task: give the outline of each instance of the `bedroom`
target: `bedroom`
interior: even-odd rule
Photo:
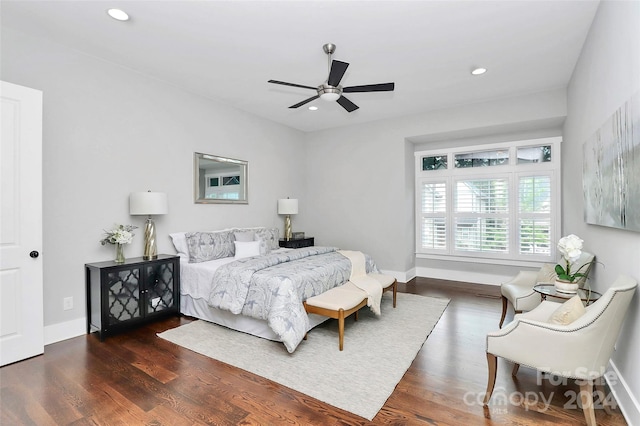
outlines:
[[[168,233],[196,229],[221,229],[231,226],[283,226],[275,207],[276,199],[291,196],[300,199],[300,213],[294,219],[294,229],[315,237],[318,244],[351,246],[353,241],[379,261],[381,268],[406,279],[416,275],[483,283],[511,276],[516,268],[446,262],[428,263],[414,256],[413,191],[413,153],[416,147],[407,138],[424,135],[425,141],[476,136],[489,129],[502,133],[516,126],[556,123],[563,135],[563,234],[576,233],[592,246],[603,266],[596,269],[593,279],[597,289],[606,289],[620,271],[640,278],[638,233],[588,225],[583,221],[581,151],[583,141],[638,89],[637,2],[601,3],[582,50],[576,52],[577,68],[564,85],[508,95],[489,96],[482,102],[426,110],[417,114],[305,133],[227,106],[226,101],[209,99],[38,36],[11,26],[3,3],[2,80],[44,91],[43,180],[43,246],[46,344],[82,334],[85,328],[83,263],[109,259],[113,252],[98,244],[103,229],[115,223],[132,223],[142,227],[142,220],[128,215],[127,205],[129,192],[151,189],[168,193],[171,212],[157,219],[159,252],[173,252]],[[251,178],[248,205],[194,205],[192,198],[192,156],[195,151],[249,160]],[[613,359],[626,383],[618,393],[636,401],[640,395],[640,381],[633,371],[633,360],[640,358],[640,342],[637,331],[640,311],[637,295]],[[287,108],[289,99],[278,92],[270,94],[269,108]],[[141,232],[127,249],[127,256],[142,252]],[[309,43],[309,57],[321,56],[320,45],[330,40]],[[74,309],[62,310],[64,297],[73,297]],[[385,229],[383,245],[377,230]],[[258,79],[281,78],[280,73]],[[386,105],[393,101],[385,99],[374,102]],[[639,409],[628,403],[637,418]],[[336,57],[350,61],[350,55]]]

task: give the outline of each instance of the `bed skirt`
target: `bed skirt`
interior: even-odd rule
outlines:
[[[267,321],[241,315],[237,315],[225,310],[210,307],[204,299],[195,299],[190,296],[185,294],[180,294],[180,312],[184,315],[193,317],[218,324],[234,330],[239,331],[270,340],[280,342],[280,338],[269,326]],[[309,314],[310,330],[330,318],[313,314]]]

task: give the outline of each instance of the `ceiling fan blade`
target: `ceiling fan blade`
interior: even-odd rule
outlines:
[[[304,88],[308,89],[317,90],[317,88],[315,87],[308,86],[291,83],[274,80],[269,80],[268,83],[270,83],[288,86],[295,87]]]
[[[395,85],[392,81],[391,83],[376,84],[355,86],[347,87],[343,88],[343,93],[369,92],[390,91],[394,90]]]
[[[332,62],[331,68],[327,82],[328,85],[333,86],[338,86],[348,67],[350,63],[334,60]]]
[[[340,104],[346,111],[351,112],[352,112],[359,108],[359,107],[349,100],[343,96],[341,96],[336,102]]]
[[[303,101],[289,107],[290,108],[297,108],[318,98],[319,98],[319,95],[316,95]]]

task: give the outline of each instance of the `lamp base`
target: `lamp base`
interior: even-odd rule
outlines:
[[[152,260],[158,258],[157,251],[156,238],[155,223],[149,216],[145,224],[145,232],[144,249],[143,260]]]
[[[292,233],[291,220],[290,215],[286,215],[285,220],[285,228],[284,237],[286,241],[290,241],[292,238]]]

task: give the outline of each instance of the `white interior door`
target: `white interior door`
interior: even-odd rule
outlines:
[[[41,252],[42,246],[42,92],[5,82],[0,82],[1,143],[0,160],[1,189],[0,196],[0,365],[4,365],[44,353],[43,296],[43,272]]]

